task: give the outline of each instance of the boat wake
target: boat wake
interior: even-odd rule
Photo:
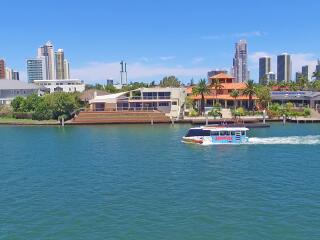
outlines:
[[[320,135],[311,135],[307,136],[296,136],[282,137],[278,137],[258,138],[257,137],[249,138],[248,144],[267,144],[271,145],[282,144],[286,144],[299,145],[297,144],[306,145],[315,145],[320,144]]]

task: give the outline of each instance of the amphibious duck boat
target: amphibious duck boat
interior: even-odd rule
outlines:
[[[187,133],[182,139],[182,142],[187,143],[206,145],[225,144],[239,144],[248,143],[249,139],[246,134],[249,129],[244,127],[237,127],[217,126],[203,126],[201,127],[191,128]]]

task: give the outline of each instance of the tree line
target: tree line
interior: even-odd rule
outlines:
[[[38,96],[37,94],[33,94],[25,98],[20,96],[16,97],[11,103],[14,113],[15,118],[31,118],[35,120],[43,120],[58,119],[62,117],[66,119],[71,118],[74,112],[83,106],[78,93],[73,93],[55,92],[57,93],[46,94],[43,96]]]

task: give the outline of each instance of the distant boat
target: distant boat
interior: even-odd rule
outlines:
[[[182,138],[182,142],[187,143],[205,145],[210,145],[231,144],[239,144],[248,143],[249,139],[247,136],[247,132],[249,129],[245,127],[238,127],[216,126],[212,126],[203,126],[194,128],[190,128],[186,135]]]

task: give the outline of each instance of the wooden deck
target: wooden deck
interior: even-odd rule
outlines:
[[[81,112],[74,118],[68,123],[73,124],[131,124],[146,123],[150,124],[165,123],[169,123],[171,122],[170,118],[163,113],[158,111],[141,111],[137,112],[133,111],[123,111],[119,112],[115,111],[89,111],[85,112]]]

